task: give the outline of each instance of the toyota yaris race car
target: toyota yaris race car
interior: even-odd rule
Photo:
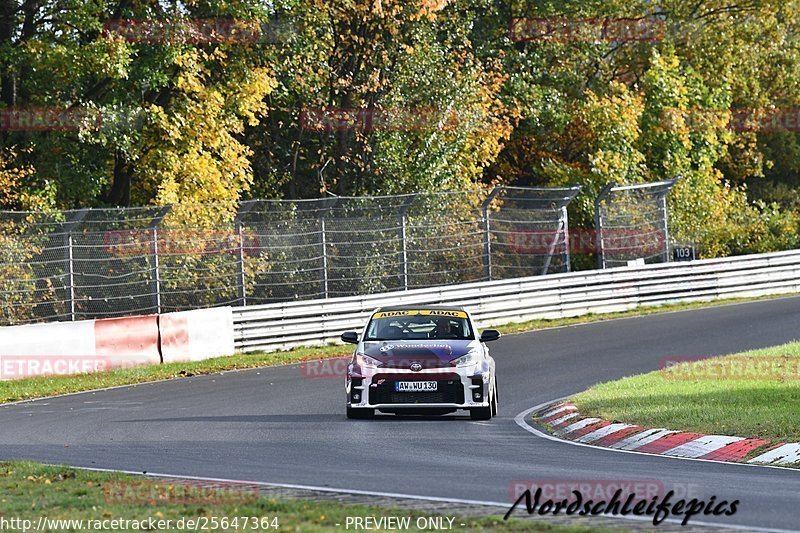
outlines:
[[[345,342],[357,344],[352,360],[348,366],[345,383],[347,418],[371,418],[377,410],[387,413],[440,415],[467,409],[474,420],[487,420],[497,413],[498,396],[494,362],[485,343],[500,338],[500,332],[488,328],[479,334],[470,315],[461,307],[419,306],[398,307],[385,307],[375,310],[365,325],[361,339],[355,331],[344,332],[340,338]]]

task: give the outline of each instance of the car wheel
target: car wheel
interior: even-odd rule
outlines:
[[[352,408],[348,406],[346,408],[346,415],[348,419],[371,419],[374,417],[375,409],[359,408]]]
[[[472,420],[490,420],[492,416],[492,409],[491,404],[490,406],[470,409],[470,415]]]

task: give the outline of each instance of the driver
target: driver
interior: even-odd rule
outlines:
[[[455,332],[452,327],[450,319],[447,317],[441,317],[436,319],[436,338],[454,338],[457,336]]]
[[[379,323],[378,334],[378,338],[385,340],[395,340],[403,338],[403,332],[402,328],[398,327],[394,322],[387,320],[381,320]]]

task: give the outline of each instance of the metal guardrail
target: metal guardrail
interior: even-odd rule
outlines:
[[[784,252],[692,261],[688,263],[669,263],[483,282],[365,295],[234,308],[234,336],[237,349],[241,351],[272,350],[301,345],[321,344],[336,341],[343,330],[360,329],[371,311],[380,305],[417,304],[449,304],[466,306],[482,326],[535,319],[579,316],[585,314],[628,310],[643,305],[655,305],[685,301],[707,301],[724,298],[800,292],[800,250]]]

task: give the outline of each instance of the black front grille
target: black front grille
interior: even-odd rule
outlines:
[[[369,394],[370,404],[394,404],[451,403],[464,404],[464,392],[462,384],[459,380],[432,380],[437,382],[437,391],[431,392],[399,392],[395,391],[395,381],[410,381],[405,379],[397,380],[387,380],[382,383],[370,388]]]

